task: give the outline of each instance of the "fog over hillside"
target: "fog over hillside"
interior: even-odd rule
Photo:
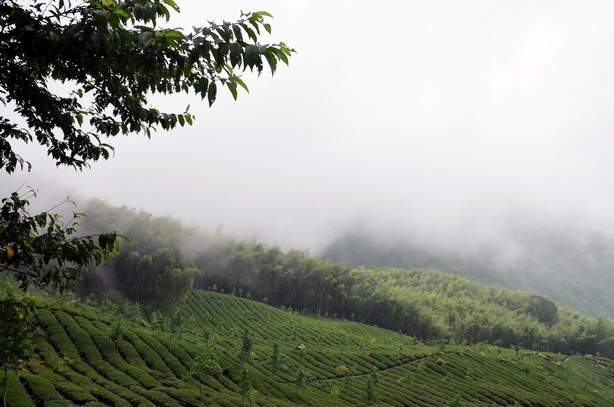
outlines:
[[[19,150],[33,163],[33,172],[0,177],[2,192],[17,188],[24,179],[41,189],[40,199],[52,202],[66,195],[101,198],[113,204],[141,208],[159,215],[170,215],[212,231],[222,224],[229,235],[323,253],[331,242],[357,230],[380,243],[416,245],[449,263],[453,259],[481,259],[484,271],[557,274],[596,273],[608,282],[614,272],[604,266],[611,254],[614,226],[614,159],[614,46],[613,3],[609,1],[462,1],[390,1],[383,4],[361,1],[312,2],[302,1],[231,1],[214,3],[180,0],[181,12],[168,25],[190,27],[206,20],[234,20],[242,10],[266,10],[274,14],[272,42],[283,40],[299,52],[274,76],[244,74],[251,91],[234,102],[228,92],[210,109],[194,95],[151,100],[155,104],[180,113],[189,103],[197,119],[194,125],[166,134],[160,130],[149,140],[144,136],[120,137],[110,142],[117,148],[115,156],[82,172],[55,167],[40,149],[30,145]],[[598,261],[589,257],[599,245],[602,254]]]
[[[591,316],[614,319],[614,300],[611,295],[614,284],[614,236],[600,231],[576,228],[572,229],[561,226],[536,222],[519,227],[512,223],[496,240],[482,243],[477,249],[469,250],[460,245],[449,247],[424,243],[409,235],[395,236],[362,229],[347,232],[337,238],[321,252],[321,257],[353,266],[415,268],[430,268],[458,274],[488,284],[497,285],[517,290],[537,292],[547,295],[567,306]]]

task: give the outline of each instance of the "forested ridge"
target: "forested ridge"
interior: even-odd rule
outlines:
[[[168,217],[155,217],[145,212],[124,207],[116,208],[94,200],[86,211],[90,214],[83,226],[87,232],[111,227],[130,237],[130,243],[124,243],[117,258],[108,266],[99,268],[84,278],[79,287],[80,294],[84,296],[112,291],[149,309],[168,309],[188,294],[191,287],[226,293],[297,311],[367,323],[417,337],[424,341],[447,343],[473,343],[486,342],[497,345],[566,353],[614,355],[614,323],[605,320],[589,318],[559,305],[544,296],[488,286],[460,277],[431,270],[375,268],[353,268],[315,257],[294,249],[285,254],[280,248],[255,242],[238,241],[216,234],[202,233]]]
[[[479,248],[465,251],[452,247],[439,247],[408,236],[402,238],[356,230],[344,232],[331,241],[322,251],[322,257],[350,266],[409,268],[431,268],[469,278],[480,282],[518,290],[537,292],[552,298],[564,305],[590,316],[614,319],[614,298],[611,294],[614,284],[614,274],[611,269],[614,262],[614,237],[610,233],[593,229],[586,225],[570,229],[561,224],[541,223],[536,224],[510,225],[503,229],[499,237],[483,243]],[[513,261],[507,251],[511,245]]]

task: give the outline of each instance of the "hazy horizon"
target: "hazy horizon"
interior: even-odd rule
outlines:
[[[373,3],[345,1],[330,3],[263,1],[229,1],[219,5],[181,0],[182,13],[168,25],[188,28],[210,20],[237,20],[241,10],[267,10],[275,16],[272,37],[262,42],[284,41],[299,52],[272,78],[267,71],[260,76],[245,74],[251,94],[242,93],[236,103],[225,90],[211,110],[195,96],[152,97],[152,105],[180,113],[188,103],[197,118],[193,126],[154,134],[151,140],[138,134],[109,140],[116,148],[115,156],[81,172],[55,166],[38,147],[20,149],[33,165],[32,174],[2,175],[3,191],[15,188],[26,178],[46,196],[44,177],[78,194],[177,218],[211,231],[223,223],[225,233],[245,239],[253,238],[287,248],[318,250],[343,231],[358,227],[399,236],[409,234],[426,243],[471,250],[500,238],[501,244],[512,242],[507,229],[515,223],[554,224],[564,227],[608,231],[613,224],[614,190],[608,176],[614,172],[613,101],[614,27],[609,20],[614,10],[614,3],[603,1],[571,2],[544,1],[503,3],[486,1],[450,2],[389,1],[374,8]]]

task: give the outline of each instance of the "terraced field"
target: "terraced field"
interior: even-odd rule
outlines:
[[[36,339],[36,353],[17,374],[9,376],[9,406],[168,406],[237,405],[278,406],[302,405],[317,406],[349,406],[370,404],[400,406],[491,405],[550,406],[614,406],[614,362],[598,357],[564,356],[503,349],[487,345],[461,346],[424,346],[408,336],[354,322],[298,314],[294,311],[278,309],[233,296],[194,290],[181,306],[182,313],[190,319],[189,333],[173,334],[130,323],[117,335],[115,321],[82,304],[66,306],[50,305],[35,314],[42,333]],[[223,373],[198,382],[188,379],[188,374],[205,344],[205,335],[216,347]],[[238,358],[246,328],[253,345],[247,365],[254,397],[246,397],[241,375],[243,364]],[[286,367],[275,370],[271,363],[274,342],[278,343]]]

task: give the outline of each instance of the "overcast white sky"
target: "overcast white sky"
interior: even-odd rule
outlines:
[[[450,242],[471,238],[480,242],[496,235],[502,219],[512,214],[596,225],[612,225],[614,202],[614,1],[330,1],[222,1],[178,0],[183,12],[172,24],[187,27],[202,25],[208,20],[237,19],[241,11],[267,10],[275,16],[272,37],[262,42],[284,41],[298,50],[289,67],[281,67],[273,79],[267,72],[259,78],[245,76],[251,91],[234,102],[227,91],[211,109],[197,98],[182,96],[157,100],[161,107],[181,112],[188,102],[197,118],[194,126],[156,135],[150,141],[140,135],[115,139],[116,157],[81,173],[68,169],[58,169],[42,154],[28,148],[26,155],[35,164],[29,179],[46,176],[81,193],[160,214],[168,214],[210,230],[223,223],[227,233],[291,247],[316,249],[350,224],[367,223],[380,230],[411,230],[427,239]],[[16,184],[18,176],[4,177],[3,184]]]

